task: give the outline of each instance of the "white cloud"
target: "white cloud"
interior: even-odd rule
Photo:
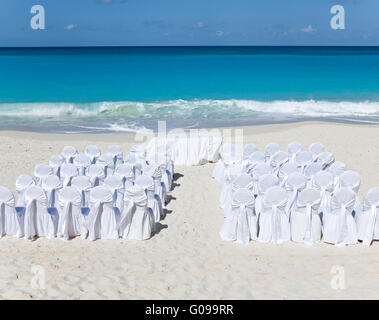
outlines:
[[[198,22],[197,22],[196,26],[199,28],[203,28],[205,24],[203,23],[205,22],[200,21]]]
[[[314,32],[317,30],[313,28],[312,25],[308,25],[307,27],[301,29],[301,30],[299,31],[308,33],[310,32]]]
[[[65,30],[72,30],[78,27],[77,26],[76,24],[70,24],[64,27]]]

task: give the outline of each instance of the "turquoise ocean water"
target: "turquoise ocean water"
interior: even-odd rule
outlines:
[[[21,48],[17,49],[0,48],[0,129],[12,129],[57,132],[99,132],[132,131],[143,128],[156,130],[158,120],[166,120],[169,128],[180,127],[190,128],[199,127],[232,126],[307,120],[349,121],[367,123],[379,123],[379,47],[158,47],[130,48]]]

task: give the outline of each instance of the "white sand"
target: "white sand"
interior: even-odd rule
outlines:
[[[119,240],[101,240],[93,242],[77,239],[70,241],[39,239],[33,242],[6,237],[0,240],[0,298],[44,299],[49,298],[74,299],[225,299],[322,299],[350,299],[379,299],[379,242],[375,242],[369,249],[361,244],[344,248],[336,248],[331,245],[320,243],[312,249],[290,242],[278,246],[253,242],[246,246],[221,241],[218,234],[223,221],[223,215],[218,203],[220,188],[211,178],[213,163],[198,167],[176,167],[178,173],[172,201],[166,206],[170,213],[162,223],[162,230],[151,239],[143,242]],[[360,172],[362,180],[361,196],[371,187],[379,184],[379,127],[325,123],[309,123],[304,123],[244,128],[245,142],[255,143],[262,149],[267,142],[276,141],[284,149],[289,141],[297,140],[306,145],[315,141],[323,142],[337,159],[346,163],[348,168]],[[50,156],[61,151],[64,145],[73,145],[82,151],[87,144],[95,143],[103,150],[113,142],[127,150],[133,143],[133,135],[59,135],[16,132],[0,132],[0,184],[13,189],[17,175],[25,173],[31,174],[35,165],[39,163],[47,163]],[[332,266],[343,266],[345,274],[345,290],[336,290],[331,287]],[[31,286],[32,266],[45,270],[45,289],[36,289]]]

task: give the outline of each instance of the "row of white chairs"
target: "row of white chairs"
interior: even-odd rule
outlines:
[[[7,189],[2,187],[2,196],[0,200],[4,204],[2,230],[1,236],[6,234],[21,237],[32,238],[36,236],[53,237],[57,235],[65,239],[79,235],[85,238],[87,234],[92,241],[98,238],[113,239],[120,237],[135,239],[146,239],[150,237],[151,231],[164,215],[164,207],[167,192],[171,189],[173,166],[169,165],[171,172],[166,169],[167,163],[160,165],[146,162],[144,150],[137,145],[133,149],[141,152],[136,157],[132,152],[127,158],[125,164],[120,151],[116,152],[116,147],[111,148],[114,152],[115,171],[108,170],[111,164],[107,167],[98,164],[101,154],[97,152],[98,158],[93,154],[92,163],[84,167],[77,166],[78,158],[83,159],[83,155],[78,154],[73,147],[65,147],[62,152],[64,161],[52,171],[52,166],[36,166],[34,178],[27,175],[20,176],[16,182],[16,189],[19,195],[17,206],[14,206],[14,195]],[[96,165],[101,173],[94,179],[90,172]],[[66,168],[72,169],[69,178],[65,173]],[[85,151],[97,149],[92,145]],[[146,196],[141,195],[141,189]],[[137,210],[140,214],[134,215]],[[41,167],[49,170],[41,170]],[[143,208],[146,201],[146,209]],[[102,219],[96,218],[100,215]]]
[[[354,244],[359,238],[366,246],[379,237],[379,219],[376,219],[376,211],[379,204],[379,196],[377,188],[371,189],[365,198],[362,207],[357,196],[360,185],[360,179],[359,174],[353,171],[346,170],[346,166],[341,162],[335,162],[332,154],[324,151],[324,147],[319,143],[312,144],[308,151],[302,151],[300,143],[291,143],[288,147],[288,153],[281,152],[277,144],[268,144],[263,154],[259,153],[254,145],[247,145],[244,150],[244,157],[238,157],[233,146],[227,146],[223,148],[222,157],[214,169],[213,176],[221,182],[222,189],[220,197],[220,206],[224,208],[225,222],[221,232],[221,237],[226,240],[237,240],[238,228],[247,229],[241,226],[241,221],[236,220],[236,215],[245,221],[246,216],[251,230],[250,239],[257,239],[261,241],[273,241],[277,243],[291,239],[292,233],[292,240],[297,241],[302,240],[309,244],[315,239],[320,240],[323,233],[323,240],[337,245]],[[274,206],[278,209],[285,200],[282,219],[283,230],[281,232],[285,236],[282,240],[275,232],[269,233],[278,228],[274,218],[280,210],[267,209],[265,205],[276,199],[275,191],[280,199],[279,203],[275,202]],[[311,221],[320,227],[312,234],[316,237],[310,242],[308,235],[309,223],[311,218],[309,206],[315,209],[318,217]],[[245,208],[253,208],[253,213],[241,215],[235,208],[238,203]],[[340,216],[345,218],[335,219],[340,205],[346,211]],[[289,153],[292,146],[297,146],[297,153]],[[298,160],[306,157],[310,159],[306,163]],[[305,202],[308,210],[300,210]],[[270,188],[277,190],[272,192],[267,193]],[[299,236],[299,229],[304,233]],[[309,152],[314,156],[309,158]],[[278,157],[283,160],[277,162]],[[271,218],[264,218],[271,214]],[[245,199],[243,204],[240,199]],[[268,224],[269,219],[273,224]],[[343,233],[345,238],[340,238]],[[243,243],[247,241],[245,236]]]

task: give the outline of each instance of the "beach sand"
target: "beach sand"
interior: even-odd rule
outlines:
[[[214,164],[193,167],[176,167],[175,183],[167,209],[168,214],[160,224],[160,231],[147,241],[101,240],[93,242],[77,238],[66,242],[58,239],[47,240],[42,238],[32,241],[7,237],[0,239],[0,298],[15,299],[251,299],[379,299],[379,241],[368,248],[360,244],[339,249],[324,243],[317,243],[315,248],[307,248],[300,244],[289,242],[279,246],[252,242],[247,246],[222,241],[218,234],[223,222],[223,214],[218,201],[221,187],[211,177]],[[379,126],[313,122],[269,125],[244,128],[244,143],[254,143],[262,150],[266,143],[276,141],[284,150],[289,142],[298,140],[305,146],[320,140],[337,159],[345,162],[348,168],[359,172],[362,180],[360,194],[361,199],[368,189],[379,184]],[[35,164],[47,163],[51,155],[58,154],[65,145],[72,145],[82,152],[87,144],[96,144],[104,151],[110,144],[119,144],[126,152],[134,142],[134,134],[81,135],[62,135],[4,131],[0,135],[0,183],[13,191],[16,178],[21,174],[32,174]],[[333,284],[333,270],[344,271],[345,289],[338,289]],[[44,272],[45,288],[35,286],[37,278],[43,280]]]

